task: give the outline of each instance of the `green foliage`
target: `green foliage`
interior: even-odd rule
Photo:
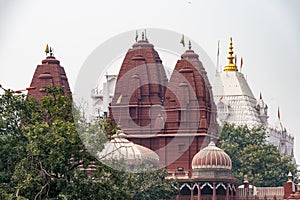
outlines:
[[[55,88],[47,88],[48,96],[42,98],[38,101],[21,95],[14,95],[8,91],[0,97],[0,199],[123,199],[170,199],[177,191],[173,188],[174,182],[165,179],[166,171],[162,170],[146,173],[133,174],[115,170],[104,165],[92,156],[95,153],[101,151],[107,139],[106,133],[115,134],[116,129],[110,121],[101,120],[92,124],[87,123],[84,118],[80,117],[80,112],[72,107],[72,97],[63,95],[62,90]],[[88,170],[92,165],[94,170]]]
[[[265,143],[267,136],[266,132],[263,126],[258,127],[248,128],[246,125],[242,126],[236,126],[232,124],[225,123],[222,128],[219,145],[231,158],[232,162],[232,170],[236,178],[242,181],[244,180],[246,175],[249,182],[257,186],[266,186],[270,187],[275,186],[282,186],[287,180],[287,175],[289,171],[295,174],[296,172],[296,167],[291,163],[291,159],[288,157],[281,156],[279,150],[273,145]]]

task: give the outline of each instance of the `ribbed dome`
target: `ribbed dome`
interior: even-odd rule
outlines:
[[[146,163],[158,166],[159,162],[159,156],[153,151],[147,148],[129,141],[125,138],[123,138],[127,135],[123,133],[120,133],[115,136],[114,136],[112,140],[105,144],[105,146],[103,150],[97,154],[98,158],[103,161],[118,160],[123,160],[127,164],[133,164]]]
[[[193,158],[192,163],[192,168],[193,170],[198,169],[226,169],[231,170],[232,166],[231,160],[229,156],[221,149],[215,146],[214,142],[210,142],[208,146],[199,151]]]

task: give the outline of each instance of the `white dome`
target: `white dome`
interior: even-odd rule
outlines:
[[[98,158],[102,161],[121,160],[122,160],[127,164],[133,164],[146,163],[151,164],[157,166],[159,165],[159,157],[155,152],[150,149],[147,148],[140,145],[135,144],[131,142],[125,138],[123,138],[127,136],[123,133],[120,133],[115,136],[113,136],[113,139],[106,143],[103,150],[101,152],[97,153]]]

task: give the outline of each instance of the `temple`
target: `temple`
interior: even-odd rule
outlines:
[[[177,62],[169,80],[167,78],[160,58],[153,45],[143,38],[132,46],[125,56],[115,86],[115,92],[110,105],[108,117],[121,128],[123,146],[134,145],[143,146],[148,149],[146,155],[159,155],[159,165],[166,168],[171,179],[176,178],[179,182],[177,188],[180,192],[176,199],[203,199],[207,198],[218,199],[234,199],[238,183],[231,171],[231,159],[224,151],[215,145],[219,137],[219,126],[216,119],[217,115],[211,86],[208,79],[207,74],[198,56],[193,50],[190,41],[188,48]],[[132,162],[129,157],[136,157],[136,164],[144,156],[136,156],[139,151],[133,150],[128,154],[127,149],[116,152],[125,156],[124,161]],[[109,147],[117,139],[113,139],[99,155],[105,155],[107,151],[113,151]],[[107,88],[106,84],[103,91]],[[130,156],[131,152],[135,155]]]
[[[143,37],[142,40],[136,42],[128,51],[122,63],[115,87],[115,93],[109,108],[109,116],[122,130],[126,135],[126,139],[155,151],[160,156],[160,165],[167,168],[171,175],[177,174],[178,176],[191,177],[192,169],[191,165],[193,156],[211,140],[218,141],[219,127],[216,120],[216,107],[213,100],[212,91],[204,68],[198,58],[199,57],[191,48],[191,43],[188,48],[177,63],[169,81],[168,80],[161,60],[157,52],[147,39]]]
[[[232,38],[230,38],[228,57],[228,63],[223,70],[216,73],[215,81],[213,87],[214,99],[217,106],[218,118],[221,124],[224,122],[232,123],[236,125],[247,125],[251,128],[252,127],[261,125],[265,127],[267,131],[267,142],[276,146],[283,155],[291,157],[293,163],[296,163],[294,156],[294,136],[288,132],[286,128],[283,125],[280,119],[280,113],[278,109],[278,121],[273,125],[268,123],[268,106],[264,101],[261,92],[258,101],[254,96],[250,87],[243,73],[239,71],[237,65],[233,49],[233,45]],[[241,68],[243,63],[241,62]]]
[[[188,48],[181,56],[177,62],[169,81],[158,53],[148,39],[143,35],[141,40],[136,42],[128,51],[124,59],[118,75],[106,75],[107,82],[103,84],[103,89],[96,88],[91,92],[95,109],[93,115],[97,117],[110,118],[120,129],[118,134],[113,136],[96,155],[101,161],[110,166],[111,159],[121,160],[126,163],[126,169],[132,172],[139,172],[140,166],[149,165],[155,169],[165,167],[168,172],[167,178],[178,180],[178,185],[174,186],[180,191],[176,198],[180,200],[191,199],[227,199],[250,199],[261,198],[300,199],[300,186],[296,187],[289,173],[289,179],[283,187],[273,188],[256,188],[252,186],[245,180],[243,185],[239,187],[240,183],[233,175],[231,158],[221,149],[217,145],[220,130],[219,125],[226,121],[238,125],[247,125],[251,127],[259,125],[265,126],[269,137],[267,142],[276,145],[282,154],[294,158],[293,152],[294,138],[282,124],[279,107],[278,111],[278,121],[273,125],[268,124],[268,106],[264,101],[261,93],[258,100],[256,100],[243,74],[238,69],[233,53],[233,43],[231,38],[229,48],[228,63],[221,72],[217,72],[214,88],[211,87],[207,74],[198,54],[192,50],[192,45],[189,41]],[[49,86],[61,87],[66,95],[71,93],[65,71],[47,44],[46,51],[46,57],[36,69],[30,87],[35,89],[29,91],[28,95],[37,99],[47,95],[45,88]],[[88,169],[79,168],[90,172],[94,170],[94,165],[90,165]]]

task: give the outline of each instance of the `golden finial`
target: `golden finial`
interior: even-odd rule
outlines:
[[[233,62],[233,61],[235,57],[233,55],[234,51],[233,53],[233,47],[232,38],[230,38],[229,54],[227,58],[228,58],[229,61],[227,65],[225,66],[224,71],[238,71],[236,64],[236,63]]]
[[[46,55],[46,57],[49,52],[49,47],[47,43],[45,50]]]

